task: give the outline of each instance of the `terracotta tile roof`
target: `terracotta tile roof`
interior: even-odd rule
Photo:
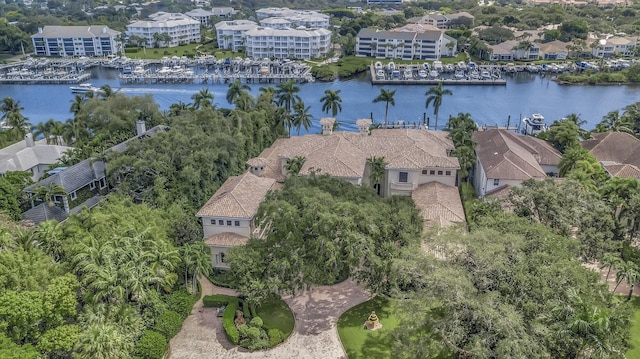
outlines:
[[[640,180],[640,169],[634,165],[626,164],[621,164],[607,165],[603,164],[603,166],[606,170],[612,177],[629,178],[635,178]]]
[[[453,224],[466,222],[465,215],[457,187],[450,186],[437,182],[432,182],[421,185],[411,193],[412,198],[421,212],[425,229],[436,226],[442,228],[447,227]]]
[[[592,134],[592,139],[583,141],[580,144],[586,149],[599,161],[610,161],[619,164],[630,164],[640,168],[640,140],[630,134],[621,132],[608,132],[604,133],[596,133]]]
[[[440,131],[430,131],[414,129],[377,129],[372,131],[370,135],[363,135],[356,132],[335,132],[330,135],[308,135],[279,139],[270,148],[263,151],[259,157],[266,159],[267,167],[265,176],[280,181],[284,181],[280,168],[280,160],[300,156],[305,157],[305,162],[301,170],[300,174],[309,174],[312,168],[335,177],[359,178],[363,176],[367,158],[375,156],[385,158],[386,168],[409,169],[423,169],[427,167],[437,167],[450,168],[454,170],[459,168],[458,158],[447,156],[447,149],[453,149],[453,142],[447,137],[448,133]]]
[[[248,238],[238,234],[230,232],[222,232],[224,233],[215,234],[209,237],[204,240],[205,244],[212,246],[224,246],[228,247],[243,246],[248,242]]]
[[[547,175],[540,165],[557,165],[561,158],[561,154],[546,142],[530,136],[521,135],[504,130],[494,129],[486,131],[475,132],[472,137],[478,159],[486,174],[487,178],[517,180],[526,180],[530,178],[544,179]]]
[[[270,178],[258,177],[247,171],[245,174],[228,178],[224,183],[201,209],[197,213],[197,217],[209,216],[213,216],[243,218],[252,218],[269,190],[273,187],[275,180]]]

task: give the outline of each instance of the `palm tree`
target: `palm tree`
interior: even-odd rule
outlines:
[[[601,259],[600,264],[600,269],[608,268],[607,274],[605,279],[605,283],[608,283],[608,278],[612,269],[618,267],[622,262],[621,258],[617,255],[613,253],[605,253]]]
[[[179,115],[185,111],[189,110],[190,106],[189,104],[182,102],[184,101],[180,101],[177,103],[171,104],[169,108],[169,113],[174,116],[178,116]]]
[[[235,104],[237,109],[243,111],[250,111],[253,106],[255,106],[256,102],[252,95],[250,93],[243,91],[241,91],[239,95],[235,99],[233,103]]]
[[[278,106],[283,106],[289,114],[292,108],[295,103],[302,99],[297,94],[301,89],[297,86],[296,86],[294,81],[291,80],[286,82],[278,84],[275,94],[276,94],[276,99]]]
[[[339,94],[341,90],[325,90],[324,95],[319,101],[323,103],[322,107],[322,111],[328,114],[331,110],[332,117],[336,117],[337,114],[342,111],[342,107],[341,103],[342,101]]]
[[[276,95],[276,90],[273,86],[269,86],[267,87],[262,87],[259,89],[260,93],[258,97],[258,101],[264,101],[268,103],[272,103],[273,102]]]
[[[197,289],[197,284],[196,279],[202,275],[207,275],[212,271],[210,248],[203,242],[197,242],[192,244],[188,244],[183,247],[183,260],[185,264],[185,271],[192,273],[191,289],[195,292]]]
[[[370,174],[370,179],[372,187],[376,189],[378,194],[380,194],[380,182],[384,176],[385,168],[385,157],[380,157],[374,156],[366,159],[369,166]]]
[[[87,99],[86,97],[82,95],[77,94],[73,97],[75,98],[69,102],[71,102],[70,112],[73,113],[74,117],[76,117],[86,103]]]
[[[213,107],[213,103],[214,95],[210,93],[208,88],[199,90],[199,92],[191,96],[194,101],[193,106],[194,109],[209,108]]]
[[[104,85],[100,87],[99,94],[101,96],[106,99],[107,98],[108,98],[115,94],[115,93],[109,84],[105,84]]]
[[[390,90],[380,89],[380,93],[373,101],[373,103],[381,102],[385,102],[386,104],[385,111],[385,115],[384,124],[386,128],[388,116],[388,108],[390,103],[393,106],[395,106],[395,102],[394,97],[396,90]]]
[[[63,198],[63,202],[65,202],[65,210],[67,210],[68,204],[66,204],[66,198],[67,194],[64,188],[60,186],[54,182],[50,182],[49,186],[42,186],[37,188],[34,194],[36,197],[47,203],[50,207],[54,206],[56,197],[60,196]]]
[[[116,359],[129,357],[129,355],[133,349],[133,339],[123,334],[117,325],[106,321],[102,323],[90,325],[82,330],[74,347],[74,357],[80,359]]]
[[[297,176],[301,170],[303,166],[306,159],[305,157],[301,156],[295,156],[297,157],[287,159],[286,162],[285,167],[285,171],[286,169],[288,175],[293,176]]]
[[[20,101],[16,101],[10,97],[5,97],[0,105],[0,111],[4,113],[0,120],[5,121],[7,126],[12,127],[11,132],[13,135],[14,139],[22,139],[26,134],[28,129],[31,127],[27,118],[22,115],[21,111],[25,109],[20,105]]]
[[[442,104],[442,100],[444,95],[451,95],[453,94],[451,90],[442,88],[443,83],[441,82],[436,86],[432,87],[424,94],[427,95],[426,104],[426,108],[428,109],[430,104],[433,103],[434,112],[435,118],[435,131],[438,127],[438,117],[439,109]]]
[[[304,127],[305,131],[308,131],[312,124],[313,117],[310,113],[310,106],[305,107],[304,101],[300,101],[295,104],[294,103],[293,125],[297,130],[297,135],[299,135],[300,129],[302,127]]]
[[[243,83],[238,79],[235,80],[228,85],[228,90],[226,96],[227,103],[234,104],[237,98],[247,91],[251,91],[251,87],[245,83]]]
[[[628,299],[630,299],[632,294],[635,283],[640,276],[639,270],[637,265],[630,261],[620,263],[618,268],[614,267],[617,270],[616,275],[616,280],[617,284],[613,291],[615,293],[620,284],[624,281],[630,286],[630,290],[629,294]]]
[[[633,124],[633,120],[629,117],[625,115],[620,115],[619,111],[615,110],[608,113],[604,116],[602,121],[597,125],[596,130],[598,132],[623,132],[628,133],[634,135]]]

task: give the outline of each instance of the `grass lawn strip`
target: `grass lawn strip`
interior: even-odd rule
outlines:
[[[260,317],[263,321],[263,326],[267,329],[278,329],[283,332],[286,338],[292,333],[294,326],[294,317],[292,311],[282,299],[278,298],[274,298],[265,302],[256,309],[256,315]]]
[[[630,343],[633,348],[627,352],[626,357],[629,359],[640,359],[640,297],[635,297],[632,299],[632,303],[634,310],[634,315],[632,321],[631,334]]]
[[[390,334],[392,330],[399,326],[399,320],[396,316],[396,311],[394,302],[383,297],[375,297],[348,310],[338,319],[338,332],[343,345],[349,359],[372,358],[389,358],[391,355],[391,341]],[[372,312],[375,311],[383,327],[376,331],[370,331],[364,328],[364,323]]]

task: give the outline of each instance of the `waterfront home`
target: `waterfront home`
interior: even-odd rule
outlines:
[[[473,28],[474,16],[467,12],[457,12],[459,13],[447,14],[439,14],[437,13],[429,14],[419,17],[415,17],[407,19],[407,23],[423,24],[435,26],[440,29],[448,29],[455,28],[461,25],[463,25],[469,28]]]
[[[389,30],[382,30],[371,28],[361,29],[357,36],[355,52],[356,56],[364,57],[388,58],[409,60],[414,59],[433,60],[437,60],[443,57],[455,57],[457,49],[457,41],[447,35],[441,30],[431,25],[409,24],[400,28]]]
[[[213,12],[205,10],[201,8],[197,8],[192,10],[185,13],[185,15],[189,16],[195,20],[199,21],[202,26],[207,27],[209,26],[209,19],[214,16],[215,16]]]
[[[581,145],[593,156],[598,160],[610,176],[615,177],[640,179],[640,140],[630,134],[621,132],[607,132],[603,133],[593,133],[590,140],[581,141]]]
[[[28,171],[32,173],[32,180],[37,181],[44,175],[47,168],[58,162],[65,152],[72,148],[55,144],[48,144],[46,139],[35,141],[31,133],[27,133],[25,139],[0,150],[0,176],[8,172],[21,171]]]
[[[492,50],[487,53],[488,59],[492,61],[529,60],[536,60],[539,58],[540,48],[540,44],[532,42],[524,42],[513,40],[505,41],[496,45],[491,45],[488,47]]]
[[[557,40],[551,41],[551,42],[539,44],[540,52],[540,57],[544,60],[566,60],[568,56],[569,51],[566,46],[571,43],[567,43]]]
[[[330,24],[330,18],[328,15],[312,10],[297,10],[286,8],[265,8],[256,10],[256,15],[262,25],[269,26],[262,22],[265,19],[282,19],[289,22],[293,28],[302,26],[310,29],[325,28],[329,28]]]
[[[199,42],[201,38],[200,27],[200,21],[192,18],[184,14],[178,13],[157,12],[148,16],[150,20],[137,21],[127,25],[127,31],[129,36],[136,36],[145,39],[147,46],[164,47],[173,47],[190,43]],[[160,39],[154,38],[154,34],[163,35],[168,35],[169,39]]]
[[[105,25],[96,25],[88,26],[44,26],[44,28],[39,28],[37,33],[31,36],[34,52],[36,56],[99,56],[116,55],[123,51],[123,45],[119,39],[121,32],[110,29]]]
[[[32,185],[28,186],[24,190],[31,199],[31,208],[22,214],[24,219],[35,224],[52,219],[59,221],[66,220],[70,214],[78,213],[84,207],[90,208],[98,204],[101,199],[108,191],[108,184],[105,171],[106,165],[102,159],[96,158],[90,158],[56,172]],[[137,135],[108,149],[107,151],[125,151],[128,142],[145,137],[151,136],[160,131],[167,131],[168,127],[160,125],[147,130],[143,121],[139,121],[136,125]],[[61,192],[54,195],[49,204],[37,195],[41,187],[51,188],[52,186],[62,188]]]
[[[274,58],[281,59],[292,58],[306,60],[324,57],[331,49],[331,31],[323,28],[315,29],[276,29],[265,27],[256,27],[245,32],[245,51],[247,56],[255,59]]]
[[[637,43],[637,38],[615,36],[604,39],[595,40],[591,47],[591,55],[600,58],[610,58],[616,56],[623,56],[628,57],[634,55],[634,50]]]
[[[483,197],[508,186],[516,186],[529,179],[543,179],[549,177],[557,177],[559,173],[558,166],[562,156],[550,143],[537,138],[500,129],[491,129],[493,130],[474,132],[472,136],[477,159],[473,172],[473,183],[478,196]]]
[[[373,187],[379,195],[386,197],[398,195],[412,196],[421,212],[426,228],[443,227],[456,223],[465,223],[465,218],[457,187],[457,171],[460,167],[457,158],[452,156],[453,144],[446,132],[421,129],[375,129],[370,132],[371,120],[361,119],[357,121],[359,132],[333,132],[334,118],[324,118],[320,120],[323,134],[310,134],[279,139],[257,157],[248,161],[248,171],[243,175],[229,178],[196,214],[202,221],[205,243],[212,248],[212,263],[215,268],[228,268],[223,259],[230,247],[244,245],[250,236],[261,237],[264,231],[254,220],[255,213],[269,191],[278,189],[292,173],[287,172],[288,162],[301,160],[298,175],[324,174],[347,181],[355,185],[364,185]],[[379,166],[379,179],[373,176],[374,166]]]

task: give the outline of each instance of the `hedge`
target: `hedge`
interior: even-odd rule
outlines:
[[[243,312],[244,317],[247,322],[249,322],[250,318],[252,318],[249,307],[249,304],[246,302],[242,302]]]
[[[137,342],[135,346],[135,352],[137,356],[143,359],[161,359],[164,355],[167,350],[168,346],[166,338],[161,334],[154,331],[145,331]]]
[[[223,327],[228,338],[232,343],[237,345],[239,342],[239,333],[235,325],[234,318],[235,320],[235,314],[239,303],[237,299],[228,303],[223,314],[222,323],[223,321]]]
[[[193,308],[195,302],[195,298],[185,290],[182,289],[167,295],[164,300],[167,306],[167,309],[178,313],[182,318],[186,318],[191,312]]]
[[[231,301],[235,301],[239,300],[235,297],[226,295],[219,294],[215,294],[217,295],[208,295],[203,297],[203,306],[206,307],[219,307],[224,306],[231,302]]]
[[[285,334],[280,330],[275,328],[271,328],[273,329],[268,329],[269,345],[269,347],[273,347],[284,341],[286,338]]]
[[[156,331],[164,335],[167,340],[173,338],[180,330],[182,326],[183,320],[180,314],[170,310],[166,310],[156,321],[156,325],[152,328]]]

